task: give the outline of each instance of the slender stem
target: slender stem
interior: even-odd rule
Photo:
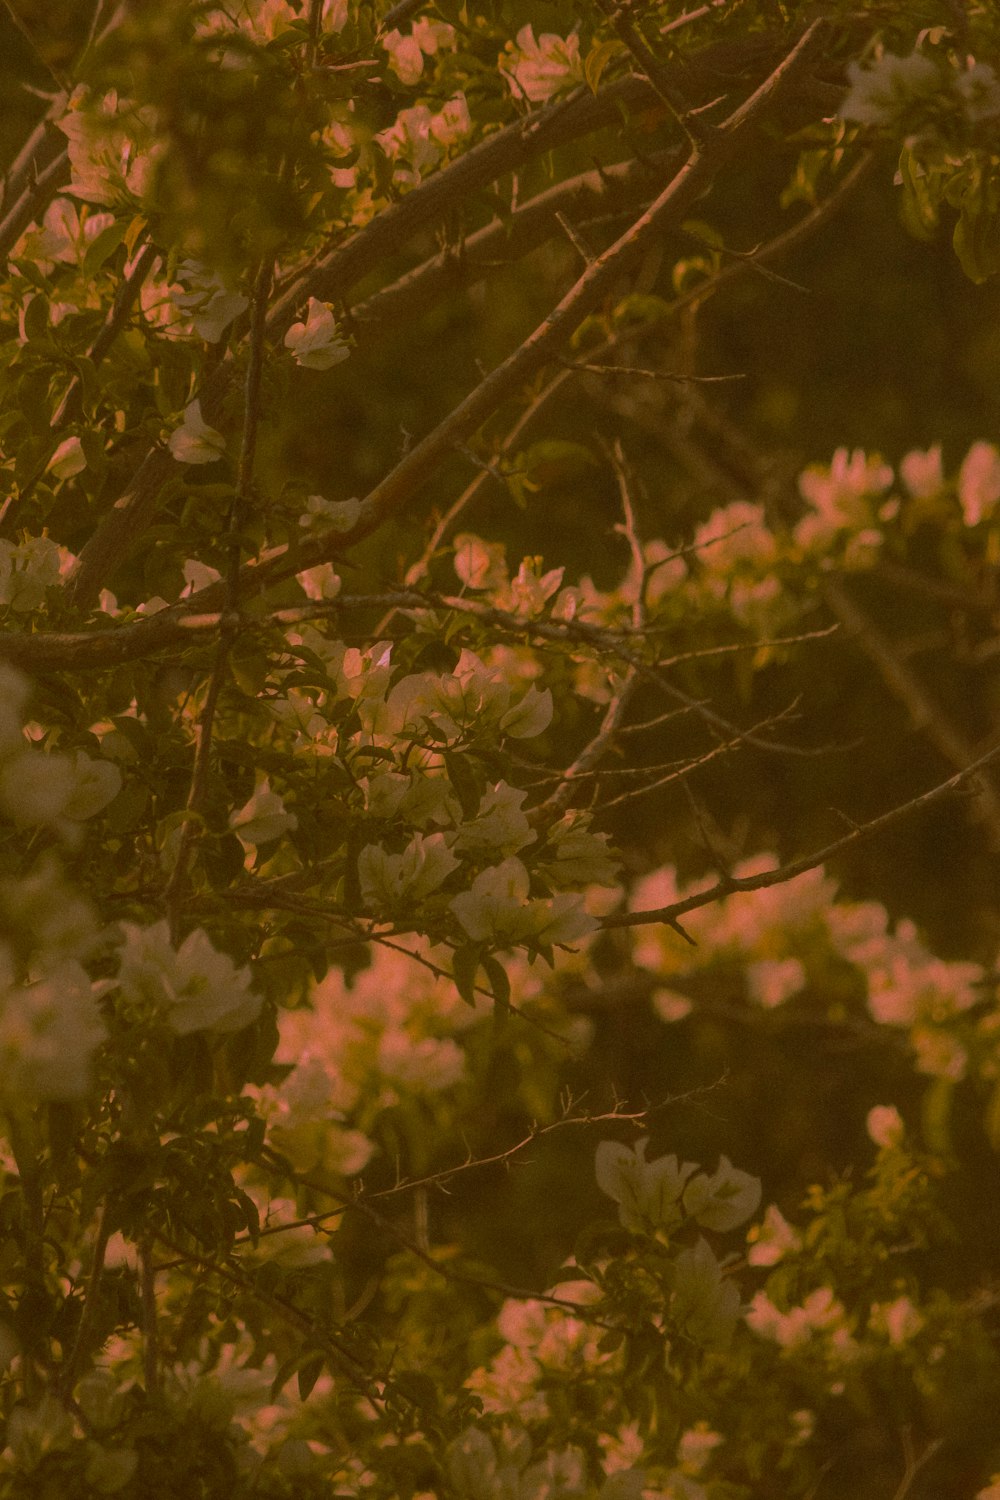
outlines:
[[[612,748],[640,679],[637,667],[630,665],[608,704],[597,732],[565,771],[563,778],[555,790],[535,811],[533,820],[549,825],[565,811],[577,790],[577,778],[586,775],[602,762]],[[621,443],[617,440],[611,445],[610,456],[618,487],[624,520],[620,528],[628,543],[635,575],[636,593],[632,608],[632,626],[640,632],[646,621],[645,590],[645,561],[637,527],[630,477]]]
[[[147,1235],[139,1242],[139,1253],[142,1315],[143,1365],[147,1398],[154,1399],[158,1396],[160,1388],[160,1359],[157,1306],[156,1299],[156,1269],[153,1258],[153,1235]]]
[[[97,1317],[105,1259],[110,1233],[110,1216],[109,1205],[106,1200],[102,1205],[94,1245],[91,1267],[84,1296],[84,1302],[73,1345],[62,1371],[60,1383],[64,1398],[71,1395]]]
[[[144,284],[160,252],[152,243],[147,243],[122,281],[102,326],[88,351],[87,357],[95,366],[101,363],[125,325]],[[56,429],[67,421],[72,421],[78,416],[82,389],[79,373],[74,375],[49,424]]]
[[[247,369],[244,392],[243,425],[235,494],[230,506],[227,533],[226,607],[219,621],[219,639],[196,732],[196,755],[186,807],[188,815],[181,827],[177,852],[164,897],[173,942],[179,942],[181,909],[196,826],[206,802],[211,764],[212,738],[221,692],[226,676],[230,649],[241,624],[238,612],[242,529],[252,501],[254,466],[260,418],[260,395],[263,367],[267,301],[272,283],[273,265],[269,262],[262,264],[255,279]]]
[[[315,66],[322,29],[322,22],[323,0],[310,0],[308,16],[308,41],[305,54],[305,64],[307,71]]]
[[[976,773],[1000,758],[1000,745],[980,757],[962,771],[918,796],[853,829],[849,833],[809,855],[754,876],[725,878],[702,890],[666,906],[645,911],[622,913],[604,918],[602,925],[607,928],[626,927],[659,923],[675,924],[685,914],[738,892],[768,888],[788,881],[823,864],[853,845],[869,838],[920,809],[958,792],[976,777]]]
[[[44,212],[67,176],[68,154],[61,150],[25,188],[0,223],[0,260],[4,260],[29,224]]]
[[[39,1145],[31,1119],[9,1115],[8,1120],[10,1141],[18,1172],[25,1208],[23,1247],[25,1288],[43,1305],[46,1299],[44,1243],[44,1207],[39,1159]],[[24,1391],[29,1402],[36,1400],[40,1392],[38,1362],[33,1348],[26,1351],[23,1363]]]
[[[696,147],[710,132],[697,118],[692,116],[674,86],[665,68],[652,52],[645,40],[616,0],[596,0],[599,6],[653,88],[691,144]]]
[[[907,709],[914,727],[923,732],[956,770],[964,770],[975,760],[975,750],[921,681],[918,675],[902,658],[890,639],[882,632],[857,600],[840,581],[829,579],[823,588],[826,600],[848,633],[877,668],[888,688]],[[982,792],[981,817],[987,827],[993,848],[1000,848],[1000,796],[990,776],[981,778]]]

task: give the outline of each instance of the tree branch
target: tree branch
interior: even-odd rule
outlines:
[[[816,868],[855,844],[867,839],[920,809],[954,794],[974,778],[977,772],[1000,757],[1000,745],[980,757],[957,774],[920,795],[855,828],[851,832],[809,855],[754,876],[739,878],[729,876],[702,890],[663,907],[645,911],[621,913],[603,918],[602,925],[607,929],[661,923],[674,924],[687,913],[736,893],[761,889],[784,883],[809,870]]]
[[[822,591],[829,605],[848,633],[879,670],[884,682],[907,710],[915,728],[923,732],[952,765],[960,771],[966,770],[975,759],[975,750],[950,719],[857,601],[839,581],[828,578]],[[982,804],[979,815],[988,829],[992,848],[1000,848],[1000,796],[990,777],[984,776],[982,780]]]

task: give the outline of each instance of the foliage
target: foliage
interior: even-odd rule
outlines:
[[[1000,820],[996,757],[997,409],[941,396],[941,428],[874,446],[852,357],[791,397],[773,352],[800,274],[856,285],[901,252],[883,205],[895,201],[923,290],[959,266],[970,282],[954,305],[988,323],[998,257],[998,20],[982,4],[776,5],[373,5],[367,0],[96,4],[88,19],[10,2],[5,68],[38,109],[5,125],[0,237],[0,1116],[0,1497],[363,1497],[406,1500],[675,1500],[1000,1494],[995,1214],[1000,1093],[993,902]],[[835,409],[843,388],[859,414],[831,445],[796,400]],[[812,326],[833,343],[846,301],[828,295]],[[923,328],[903,330],[916,383]]]

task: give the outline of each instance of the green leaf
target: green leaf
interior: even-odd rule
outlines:
[[[1000,271],[1000,215],[975,201],[963,206],[953,233],[953,247],[965,273],[974,283],[981,284]]]
[[[476,816],[485,790],[485,779],[480,768],[470,755],[451,752],[445,752],[443,758],[447,775],[453,789],[460,803],[464,818],[471,820]]]
[[[130,782],[125,785],[103,812],[111,833],[122,834],[131,831],[140,823],[149,801],[149,789],[140,783]]]
[[[310,1395],[325,1365],[325,1356],[321,1353],[310,1356],[297,1372],[297,1383],[300,1399],[305,1400]]]
[[[472,1007],[476,1004],[475,982],[483,955],[483,946],[480,942],[456,948],[452,955],[452,973],[460,996]]]
[[[493,956],[484,956],[481,962],[490,984],[498,1016],[505,1018],[510,1013],[511,987],[509,978],[502,964]]]
[[[107,227],[97,235],[87,248],[82,265],[82,272],[85,278],[93,277],[96,272],[123,242],[130,227],[124,220],[118,220]]]
[[[300,1369],[307,1358],[316,1358],[312,1351],[299,1350],[279,1365],[269,1390],[269,1401],[274,1401],[294,1374]],[[280,1268],[273,1262],[267,1262],[255,1273],[255,1282],[266,1292],[272,1292],[271,1282],[280,1277]]]
[[[25,307],[23,321],[24,334],[27,341],[41,338],[48,331],[50,311],[48,299],[41,295],[34,295]]]
[[[519,456],[516,471],[523,485],[531,492],[535,492],[549,484],[558,483],[570,478],[584,468],[598,467],[598,462],[591,450],[583,443],[562,439],[548,439],[534,443]]]
[[[583,63],[583,68],[585,80],[592,93],[596,94],[598,90],[600,79],[608,63],[618,49],[618,44],[610,39],[601,43],[595,43],[588,54]]]
[[[940,174],[929,173],[918,161],[910,150],[904,148],[899,159],[899,176],[903,191],[901,212],[905,226],[914,237],[925,240],[930,239],[938,229],[941,181]]]
[[[139,238],[146,226],[147,220],[140,215],[133,218],[126,228],[123,239],[127,252],[130,257],[134,254],[135,248]]]
[[[437,1383],[432,1376],[420,1371],[407,1370],[394,1377],[392,1384],[392,1393],[408,1401],[426,1414],[436,1413],[440,1406],[440,1395]]]
[[[937,1077],[928,1087],[923,1097],[921,1111],[922,1134],[927,1147],[933,1152],[945,1155],[951,1150],[951,1112],[954,1095],[954,1084],[949,1078]]]

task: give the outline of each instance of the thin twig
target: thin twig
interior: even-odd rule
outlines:
[[[559,786],[532,814],[532,823],[547,825],[560,816],[570,804],[576,790],[574,783],[577,777],[590,771],[604,759],[611,749],[640,679],[636,666],[630,666],[607,706],[598,731],[566,770]],[[632,608],[633,630],[641,631],[646,621],[644,553],[638,533],[630,477],[621,443],[617,440],[610,446],[608,455],[615,475],[624,520],[621,529],[627,541],[637,580],[636,596]]]
[[[885,683],[906,708],[915,728],[922,731],[955,768],[963,771],[974,761],[975,751],[896,649],[890,639],[881,632],[854,596],[836,579],[827,579],[823,591],[826,599],[845,629],[878,669]],[[992,845],[1000,848],[1000,796],[991,778],[982,777],[983,792],[980,816],[988,829]]]
[[[244,573],[242,588],[251,593],[312,566],[329,561],[373,531],[421,488],[456,444],[467,440],[500,405],[547,363],[573,331],[672,220],[681,219],[756,126],[780,90],[791,87],[804,70],[820,33],[814,22],[767,79],[675,176],[667,189],[625,235],[599,257],[539,328],[396,466],[366,498],[354,530],[330,539],[314,538],[292,549],[283,547]],[[616,79],[594,96],[585,91],[537,111],[485,139],[378,216],[287,288],[268,314],[269,336],[282,337],[307,296],[337,302],[357,279],[464,198],[530,158],[616,119],[619,104],[649,95],[645,78]],[[178,467],[159,447],[144,460],[125,493],[107,514],[81,553],[66,589],[68,602],[81,608],[94,600],[143,533],[154,510],[158,492]],[[207,381],[200,397],[206,416],[218,404],[232,375],[228,361]]]
[[[263,263],[255,281],[249,353],[245,386],[243,428],[235,494],[230,506],[227,533],[226,609],[220,620],[215,656],[196,730],[196,754],[186,807],[187,816],[181,826],[176,854],[164,897],[173,942],[178,943],[180,935],[181,905],[197,821],[201,819],[208,795],[213,729],[232,644],[240,628],[238,597],[241,554],[241,532],[252,497],[254,464],[260,415],[260,393],[267,298],[271,283],[272,265]]]
[[[141,291],[143,285],[160,253],[152,243],[146,243],[119,286],[101,328],[87,352],[87,357],[95,367],[100,364],[123,329]],[[75,417],[79,408],[82,386],[79,373],[75,373],[51,419],[50,426],[57,429]]]
[[[142,1313],[142,1339],[144,1376],[147,1396],[154,1400],[159,1393],[160,1383],[158,1323],[156,1292],[156,1269],[152,1253],[152,1236],[146,1236],[138,1244]]]
[[[694,148],[702,143],[710,132],[692,113],[679,94],[667,72],[616,0],[597,0],[598,7],[602,11],[677,124]]]
[[[105,1258],[110,1234],[110,1204],[105,1200],[101,1207],[92,1255],[91,1266],[73,1344],[61,1373],[60,1384],[64,1397],[71,1394],[92,1332],[97,1321]]]
[[[974,778],[976,773],[1000,757],[1000,746],[996,746],[955,775],[924,793],[852,829],[849,833],[809,855],[757,875],[745,877],[727,877],[702,890],[663,907],[637,912],[620,913],[603,918],[602,926],[606,928],[628,927],[660,922],[672,923],[687,913],[736,893],[768,888],[788,881],[823,864],[853,845],[869,838],[915,812],[956,792]]]

